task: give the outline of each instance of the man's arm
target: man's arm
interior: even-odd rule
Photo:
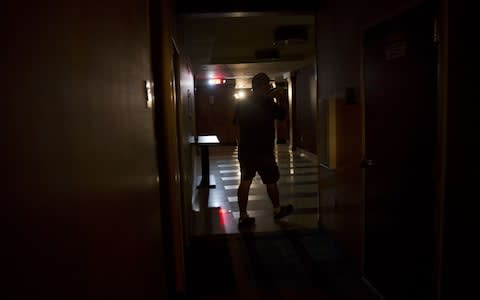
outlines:
[[[276,99],[277,101],[276,105],[274,106],[276,111],[275,112],[276,118],[280,120],[285,120],[288,113],[288,100],[284,93],[281,89],[275,88],[268,95]]]

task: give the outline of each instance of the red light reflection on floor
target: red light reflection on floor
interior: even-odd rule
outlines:
[[[220,225],[225,225],[226,221],[225,223],[225,216],[228,212],[228,211],[222,208],[219,208],[218,212],[218,216]]]

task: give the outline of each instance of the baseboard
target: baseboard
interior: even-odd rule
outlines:
[[[318,155],[310,152],[301,148],[297,147],[296,151],[303,154],[309,159],[315,162],[321,167],[330,170],[334,170],[327,165],[318,161]]]
[[[329,170],[333,170],[334,169],[330,169],[327,165],[322,163],[318,163],[320,166],[324,168]]]
[[[362,280],[373,293],[381,300],[385,300],[385,298],[370,282],[363,276],[362,275]]]

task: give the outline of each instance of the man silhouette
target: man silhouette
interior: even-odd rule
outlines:
[[[275,135],[275,119],[284,120],[286,116],[287,109],[285,108],[286,102],[283,95],[280,90],[271,88],[269,77],[264,73],[259,73],[253,77],[252,82],[253,92],[251,96],[237,104],[234,121],[239,130],[238,159],[240,164],[241,180],[237,192],[240,213],[239,226],[252,225],[255,223],[255,218],[249,216],[247,212],[248,196],[251,183],[257,171],[266,187],[267,193],[272,203],[274,217],[275,221],[292,213],[293,209],[293,205],[280,206],[279,195],[277,184],[280,177],[278,166],[276,162],[274,153]],[[278,103],[274,100],[277,99]]]

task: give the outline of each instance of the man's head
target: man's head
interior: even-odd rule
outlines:
[[[255,93],[266,94],[270,91],[271,88],[270,83],[270,78],[264,73],[258,73],[253,77],[252,82],[252,86],[253,90]]]

